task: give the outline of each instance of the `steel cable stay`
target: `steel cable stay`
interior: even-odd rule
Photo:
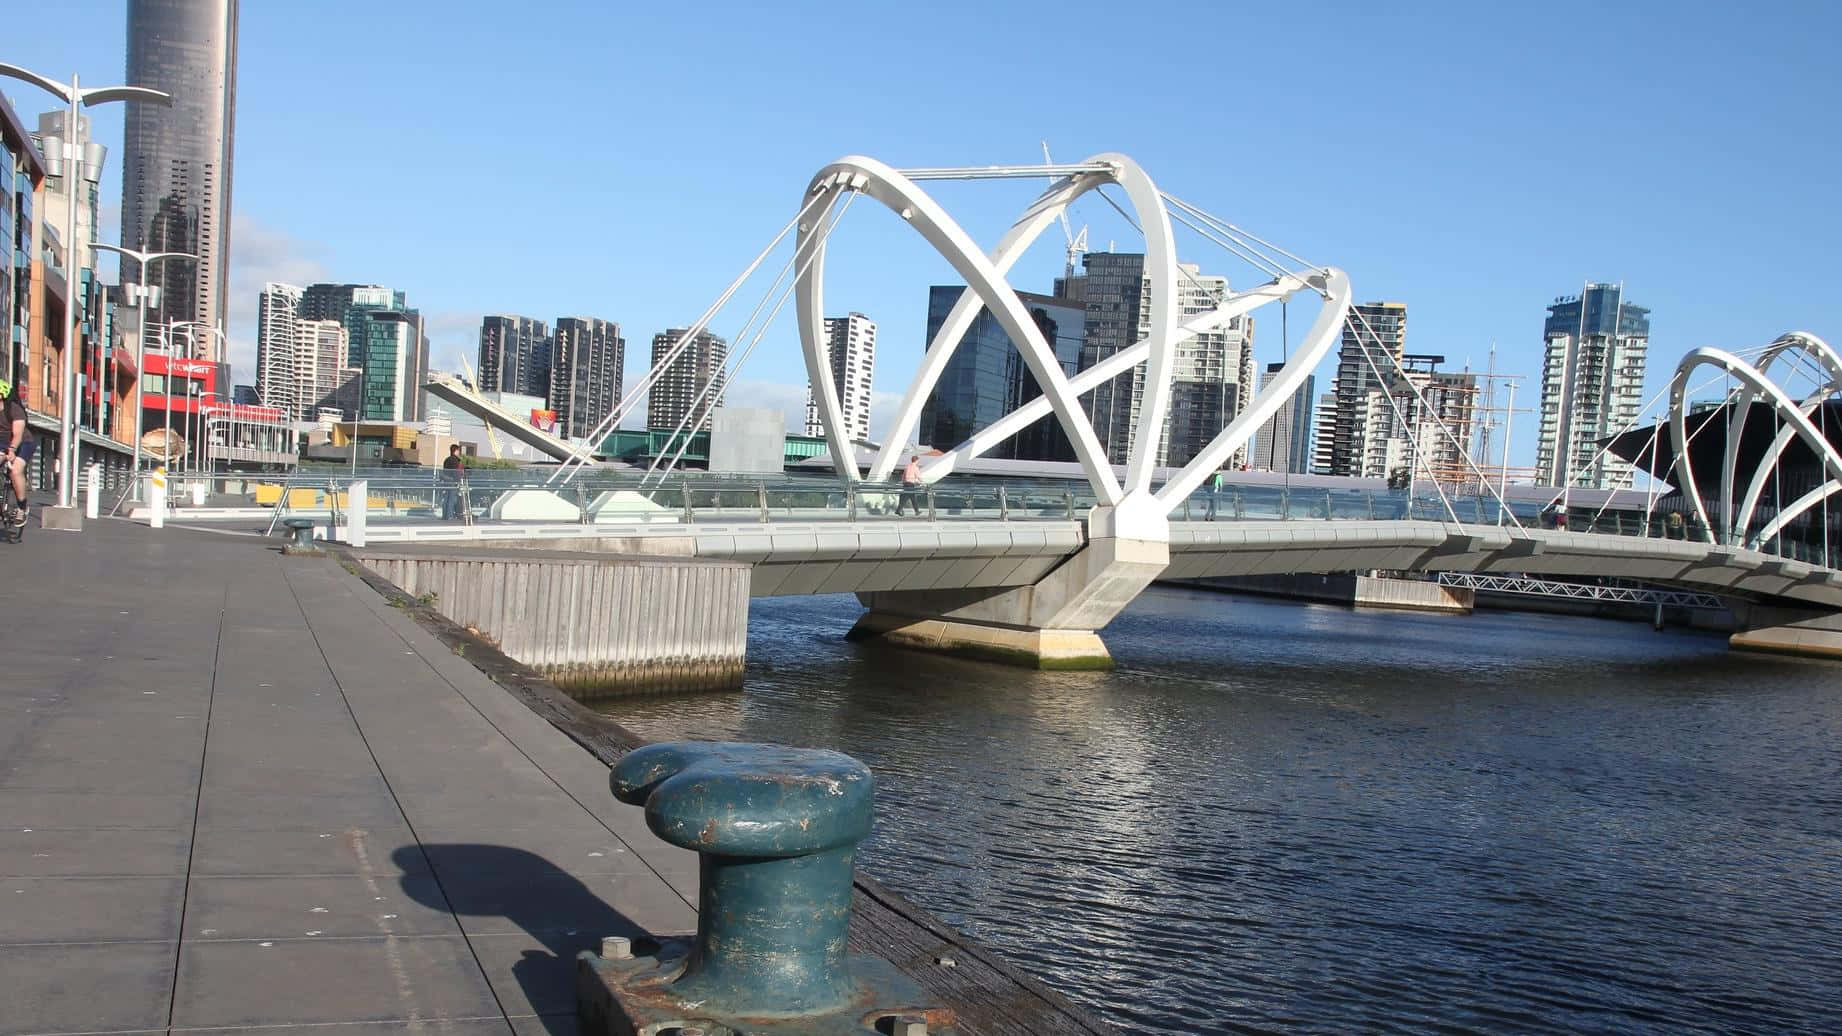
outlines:
[[[1461,442],[1426,398],[1419,386],[1415,385],[1401,364],[1391,353],[1384,351],[1400,378],[1426,413],[1455,449],[1458,456],[1478,479],[1480,484],[1499,505],[1500,514],[1505,515],[1518,530],[1525,529],[1502,495],[1470,457],[1468,448]],[[1381,374],[1363,341],[1362,335],[1358,332],[1355,337],[1379,383],[1385,386],[1387,380]],[[1379,334],[1355,306],[1349,312],[1367,330],[1372,341],[1379,347],[1380,341]],[[1432,478],[1436,490],[1444,501],[1444,492],[1437,478]],[[1419,435],[1413,434],[1413,446],[1417,456]],[[1390,399],[1393,404],[1393,393],[1384,392]],[[1448,511],[1453,510],[1447,502]]]
[[[686,433],[672,461],[659,473],[662,485],[665,472],[676,467],[687,450],[692,439],[713,416],[716,406],[734,376],[746,363],[792,294],[799,277],[804,275],[821,252],[825,241],[837,227],[857,196],[855,191],[846,191],[844,200],[817,239],[806,258],[783,291],[779,287],[782,279],[793,266],[792,257],[763,298],[762,305],[779,289],[779,296],[773,308],[754,332],[754,336],[734,360],[716,373],[704,387],[674,431],[675,436],[707,398],[710,404]],[[663,448],[642,480],[651,476],[664,454]],[[737,342],[748,333],[746,324],[737,337]]]
[[[1199,207],[1186,202],[1168,193],[1160,192],[1163,198],[1227,233],[1246,238],[1285,257],[1306,268],[1318,269],[1323,267],[1318,264],[1310,262],[1278,245],[1264,239],[1241,227],[1213,215]]]
[[[1096,189],[1093,193],[1098,195],[1124,219],[1133,230],[1142,233],[1142,228],[1134,218],[1102,189]],[[1282,269],[1271,271],[1265,269],[1251,257],[1221,242],[1217,241],[1221,245],[1264,273],[1272,272],[1276,277],[1297,276],[1297,274]],[[1199,291],[1206,293],[1209,289],[1196,279],[1180,262],[1177,267],[1178,273]],[[1175,213],[1169,213],[1172,217],[1182,221],[1182,217]]]
[[[823,196],[815,195],[806,202],[799,211],[772,239],[711,305],[648,373],[595,428],[588,437],[590,443],[599,442],[625,417],[639,398],[647,392],[670,364],[707,327],[709,323],[777,247],[784,238],[796,228]],[[586,448],[581,454],[564,463],[544,482],[547,486],[560,478],[565,485],[593,458]]]
[[[710,389],[717,379],[713,376],[711,380],[707,381],[663,442],[658,453],[642,477],[642,487],[658,467],[659,461],[671,452],[686,424],[702,404]],[[761,296],[736,334],[734,341],[739,344],[746,339],[766,305],[774,296],[797,260],[797,251],[783,263],[775,278]],[[724,368],[728,366],[731,357],[725,355]],[[696,434],[694,429],[686,437],[687,446],[690,435]],[[823,220],[826,215],[822,212],[819,218]],[[667,464],[668,470],[674,464]]]
[[[1383,392],[1403,433],[1409,437],[1410,459],[1410,475],[1407,490],[1409,517],[1412,513],[1413,493],[1413,482],[1418,473],[1419,455],[1417,447],[1419,436],[1413,432],[1394,393],[1385,390],[1387,383],[1372,355],[1370,347],[1362,341],[1362,336],[1359,332],[1355,337],[1359,348],[1378,384],[1383,386]],[[1462,524],[1437,479],[1431,479],[1436,493],[1455,526]],[[1370,335],[1379,346],[1379,336],[1369,324],[1353,306],[1351,312],[1369,331]],[[1424,407],[1425,402],[1416,389],[1415,394]],[[1409,381],[1408,388],[1414,388]]]
[[[1232,226],[1186,204],[1176,201],[1177,209],[1172,212],[1173,217],[1180,219],[1199,233],[1215,241],[1267,273],[1277,273],[1293,268],[1263,252],[1260,247],[1243,238]],[[1293,259],[1298,268],[1313,269],[1318,268],[1285,252],[1286,257]],[[1217,235],[1232,241],[1232,245],[1220,240]],[[1197,226],[1192,220],[1200,221],[1204,226]],[[1167,200],[1172,200],[1169,195],[1162,195]]]

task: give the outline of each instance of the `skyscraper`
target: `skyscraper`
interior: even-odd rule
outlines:
[[[303,403],[297,351],[299,346],[299,310],[304,288],[272,282],[264,285],[260,296],[258,322],[256,393],[262,405],[281,408],[292,417],[300,418]]]
[[[161,262],[155,270],[163,295],[156,321],[196,320],[212,327],[223,327],[229,255],[238,11],[238,0],[128,0],[126,82],[171,93],[171,106],[129,100],[125,112],[122,214],[122,245],[139,251],[176,251],[198,255],[197,262]],[[209,335],[209,359],[222,362],[222,339]],[[132,260],[124,259],[123,280],[142,279]]]
[[[416,421],[422,419],[422,383],[426,380],[428,342],[421,313],[408,307],[405,292],[378,285],[318,283],[302,288],[296,312],[298,350],[302,337],[310,335],[315,346],[311,360],[313,387],[310,394],[305,381],[310,358],[297,355],[293,370],[301,380],[297,405],[305,419],[321,406],[341,409],[347,418],[375,421]],[[322,351],[336,348],[343,339],[346,354],[335,359]],[[316,325],[329,322],[337,325],[345,334]]]
[[[361,333],[351,344],[361,371],[357,418],[366,421],[415,421],[415,405],[412,400],[421,396],[421,387],[416,371],[421,321],[409,312],[392,309],[367,309],[359,311],[355,321]]]
[[[1161,466],[1182,466],[1195,457],[1245,407],[1253,389],[1253,319],[1242,315],[1221,329],[1196,336],[1175,351],[1169,412],[1155,462]],[[1085,306],[1084,343],[1079,368],[1084,370],[1139,342],[1152,317],[1142,253],[1096,252],[1083,256],[1083,276],[1057,281],[1057,294]],[[1096,387],[1082,401],[1112,464],[1127,463],[1144,396],[1145,364]],[[1181,315],[1187,316],[1213,309],[1229,292],[1226,278],[1205,274],[1194,264],[1181,264],[1176,291]],[[1245,461],[1244,448],[1226,462],[1231,465]]]
[[[922,408],[916,433],[918,442],[944,450],[951,449],[1000,418],[1042,394],[1041,386],[1025,363],[1019,349],[988,309],[982,307],[954,350]],[[1016,292],[1053,351],[1065,377],[1075,372],[1083,353],[1085,314],[1080,305],[1064,298]],[[1047,416],[984,453],[992,458],[1049,461],[1074,461],[1074,450],[1059,421]],[[926,341],[931,342],[966,288],[956,285],[930,287]]]
[[[1320,410],[1314,468],[1322,474],[1375,478],[1410,477],[1462,482],[1468,475],[1467,450],[1471,438],[1477,397],[1477,374],[1438,370],[1445,356],[1406,353],[1407,310],[1403,303],[1377,302],[1354,305],[1344,327],[1336,379]]]
[[[352,408],[352,401],[339,399],[338,395],[341,384],[356,374],[349,365],[349,335],[344,325],[334,320],[296,320],[295,374],[299,403],[298,420],[313,420],[322,408],[345,410]]]
[[[533,318],[511,315],[494,315],[483,318],[479,341],[478,370],[481,391],[507,392],[548,399],[553,343],[545,322]]]
[[[1327,451],[1328,466],[1320,473],[1361,477],[1368,465],[1371,441],[1381,444],[1372,431],[1385,427],[1381,413],[1388,408],[1390,378],[1404,353],[1407,324],[1405,303],[1375,302],[1354,305],[1343,326],[1338,366],[1332,388],[1336,403],[1319,412],[1320,451]]]
[[[1158,452],[1157,466],[1181,467],[1188,464],[1244,409],[1254,392],[1253,317],[1243,315],[1234,318],[1224,327],[1195,336],[1174,350],[1169,414]],[[1193,264],[1181,264],[1177,292],[1181,317],[1212,311],[1229,293],[1227,278],[1203,274]],[[1223,463],[1235,468],[1247,462],[1247,450],[1244,445]],[[1134,424],[1143,393],[1143,374],[1135,387]]]
[[[877,325],[861,313],[853,312],[845,317],[826,317],[824,324],[832,377],[839,398],[846,439],[853,441],[867,440],[869,436],[870,406]],[[805,419],[805,435],[820,436],[824,434],[814,387],[809,383]]]
[[[1308,375],[1298,389],[1281,403],[1280,407],[1257,432],[1250,462],[1253,467],[1276,472],[1309,473],[1312,469],[1313,452],[1311,448],[1312,408],[1316,377]],[[1262,391],[1286,368],[1285,362],[1267,364],[1260,382]]]
[[[1599,443],[1636,423],[1642,402],[1649,332],[1649,310],[1624,300],[1622,284],[1587,283],[1581,295],[1560,297],[1549,308],[1544,327],[1545,354],[1537,451],[1537,480],[1552,487],[1569,484],[1602,489],[1629,488],[1633,483],[1634,467],[1610,454],[1600,452]]]
[[[613,410],[622,393],[625,343],[617,323],[596,318],[562,317],[556,320],[551,355],[548,404],[557,416],[557,434],[573,438],[588,437]]]
[[[727,358],[728,344],[726,340],[705,330],[699,333],[667,367],[651,387],[648,400],[647,428],[671,430],[683,423],[686,429],[693,430],[703,423],[708,414],[723,402],[724,387],[720,384],[705,395],[705,388],[718,378]],[[669,329],[655,335],[652,344],[652,365],[655,369],[689,329]]]

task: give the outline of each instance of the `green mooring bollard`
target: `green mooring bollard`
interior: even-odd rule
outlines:
[[[313,535],[314,521],[306,518],[289,518],[284,520],[282,524],[291,531],[292,539],[288,546],[294,550],[307,551],[313,551],[317,550]]]
[[[880,1032],[936,1036],[955,1032],[951,1009],[924,1007],[920,988],[881,959],[847,954],[855,848],[871,829],[874,781],[868,767],[843,753],[757,744],[682,742],[648,746],[628,753],[612,771],[610,786],[619,801],[644,806],[648,826],[665,841],[700,853],[699,921],[695,938],[643,943],[609,939],[602,954],[584,952],[579,959],[579,1008],[585,1032],[618,1036],[687,1032],[838,1035]]]

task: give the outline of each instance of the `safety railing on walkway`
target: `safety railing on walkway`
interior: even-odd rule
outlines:
[[[544,484],[542,473],[484,470],[449,479],[440,469],[361,468],[299,473],[285,477],[238,474],[169,479],[169,518],[260,515],[273,531],[283,516],[330,517],[362,505],[369,525],[567,523],[590,525],[932,520],[1029,522],[1079,520],[1098,503],[1085,483],[961,478],[919,487],[862,483],[843,485],[827,477],[791,475],[776,477],[694,474],[647,486],[638,472],[588,475],[563,488]],[[1500,504],[1494,495],[1439,495],[1423,487],[1417,491],[1231,485],[1194,492],[1170,516],[1178,522],[1417,520],[1483,526],[1523,526],[1592,534],[1707,542],[1707,528],[1693,517],[1583,508],[1545,508],[1532,500]],[[1763,545],[1762,553],[1828,566],[1823,546],[1784,537]],[[352,500],[349,488],[358,479],[367,485],[363,500]]]

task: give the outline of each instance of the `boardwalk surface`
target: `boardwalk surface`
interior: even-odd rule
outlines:
[[[696,857],[655,840],[638,811],[611,800],[604,766],[332,562],[282,557],[252,539],[101,521],[77,535],[32,531],[24,544],[0,550],[9,599],[0,662],[0,1034],[240,1029],[349,1035],[391,1032],[574,1032],[573,955],[605,935],[692,927]]]

